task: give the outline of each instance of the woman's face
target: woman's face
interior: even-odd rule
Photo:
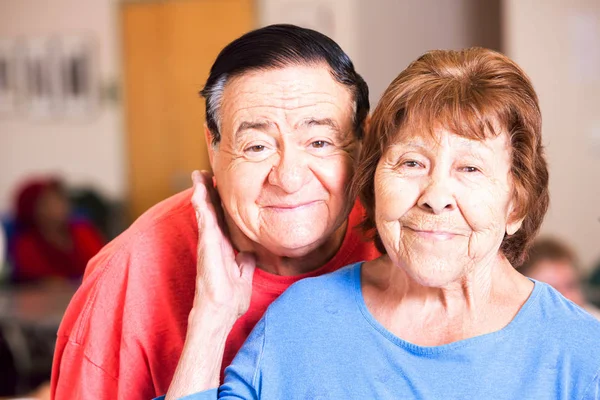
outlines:
[[[441,287],[459,280],[475,268],[491,261],[496,257],[505,233],[513,234],[520,226],[520,221],[512,221],[512,185],[509,173],[511,162],[508,134],[504,134],[481,141],[471,140],[439,128],[434,136],[423,134],[405,134],[388,147],[378,164],[375,176],[376,224],[383,243],[391,260],[403,269],[413,279],[424,286]]]

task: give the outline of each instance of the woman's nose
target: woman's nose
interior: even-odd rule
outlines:
[[[438,177],[436,178],[432,178],[428,185],[424,189],[418,201],[418,206],[427,211],[435,214],[439,214],[445,211],[453,211],[456,207],[455,197],[450,185],[449,178],[442,178]]]

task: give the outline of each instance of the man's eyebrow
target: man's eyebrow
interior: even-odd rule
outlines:
[[[237,136],[242,132],[246,130],[253,130],[266,131],[269,127],[273,126],[271,125],[273,124],[267,121],[243,121],[239,126],[236,131],[235,134]]]
[[[337,132],[340,132],[340,129],[338,125],[333,119],[329,118],[311,118],[301,121],[300,125],[311,126],[317,125],[318,126],[329,126],[329,127]]]

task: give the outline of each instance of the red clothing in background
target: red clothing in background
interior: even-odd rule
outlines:
[[[87,263],[103,246],[104,242],[101,236],[94,226],[85,221],[73,221],[69,219],[70,209],[68,197],[62,183],[58,178],[50,177],[30,179],[24,182],[17,192],[14,209],[15,213],[15,234],[10,240],[10,252],[14,266],[14,278],[19,281],[26,281],[50,278],[80,278],[83,274]],[[55,243],[42,234],[42,226],[47,227],[46,232],[52,232],[54,239],[64,242],[62,246]]]
[[[197,226],[194,211],[190,202],[192,191],[188,190],[168,199],[149,210],[124,233],[108,245],[90,262],[81,287],[72,300],[59,330],[52,375],[52,397],[58,399],[131,399],[131,393],[136,393],[136,398],[149,399],[166,393],[171,381],[182,350],[195,289],[196,268]],[[235,325],[227,341],[223,363],[223,368],[229,365],[239,348],[271,302],[293,283],[302,278],[331,272],[353,262],[374,259],[378,254],[371,242],[363,242],[361,233],[355,228],[362,218],[362,209],[357,203],[350,216],[347,232],[339,252],[324,267],[303,276],[285,277],[275,275],[256,269],[253,282],[253,292],[249,310]]]
[[[87,262],[103,247],[103,240],[95,228],[90,224],[84,221],[70,223],[68,227],[72,242],[72,248],[68,250],[62,250],[52,245],[37,230],[31,230],[18,234],[14,239],[14,255],[16,279],[20,281],[34,280],[53,277],[76,278],[83,276]]]

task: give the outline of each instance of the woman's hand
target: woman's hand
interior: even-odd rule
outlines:
[[[226,340],[234,323],[249,307],[252,288],[252,279],[255,266],[254,257],[248,253],[240,253],[236,256],[227,234],[220,202],[218,195],[212,184],[212,178],[209,173],[194,171],[192,177],[194,188],[192,203],[196,214],[198,231],[196,292],[193,307],[189,315],[187,335],[179,362],[165,399],[171,400],[219,386],[220,373]]]
[[[218,193],[213,186],[211,173],[194,171],[192,177],[194,188],[192,203],[195,210],[198,226],[197,271],[196,286],[196,293],[194,303],[194,309],[205,308],[222,313],[235,320],[245,313],[249,307],[252,288],[252,279],[255,267],[255,260],[252,254],[242,252],[236,256],[228,236]]]

